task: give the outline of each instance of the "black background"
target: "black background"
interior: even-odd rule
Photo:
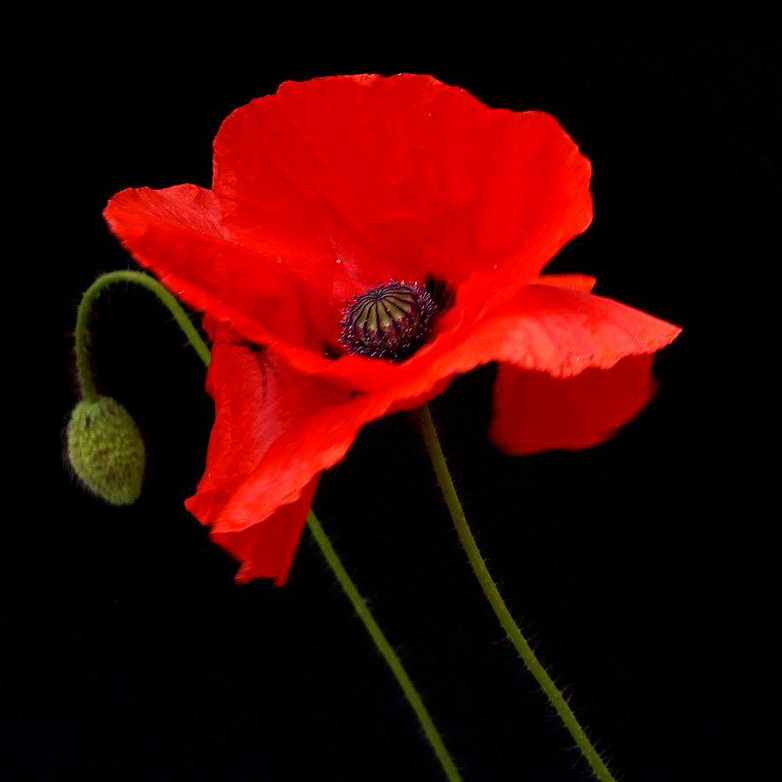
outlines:
[[[112,193],[129,186],[210,185],[211,139],[229,111],[289,80],[343,72],[423,71],[467,89],[492,107],[547,109],[557,117],[594,164],[595,223],[547,268],[597,274],[599,292],[681,325],[685,333],[656,362],[660,393],[643,414],[611,441],[592,450],[517,458],[501,455],[487,443],[492,367],[458,379],[432,407],[471,522],[507,601],[612,765],[626,780],[769,780],[779,759],[779,725],[773,710],[778,614],[775,488],[777,441],[772,429],[779,328],[771,278],[778,265],[782,47],[779,42],[537,40],[486,56],[352,56],[336,49],[327,57],[281,46],[218,58],[201,48],[80,51],[79,44],[59,52],[27,115],[41,170],[26,173],[37,189],[27,202],[36,219],[27,234],[32,254],[15,259],[35,293],[5,294],[36,320],[11,332],[30,360],[6,414],[11,424],[24,423],[25,447],[11,454],[22,477],[9,480],[3,551],[2,707],[8,722],[0,737],[0,777],[9,779],[230,780],[428,780],[442,776],[403,698],[306,532],[286,588],[231,583],[235,566],[182,506],[200,478],[212,415],[202,367],[162,308],[143,291],[118,288],[101,299],[94,322],[95,368],[101,389],[126,404],[146,436],[149,466],[143,497],[132,509],[111,509],[82,492],[63,467],[61,435],[75,396],[71,338],[78,295],[103,270],[134,267],[102,223],[101,210]],[[509,646],[464,561],[413,421],[399,414],[366,427],[343,462],[323,476],[314,507],[424,696],[467,781],[586,779],[586,766]]]

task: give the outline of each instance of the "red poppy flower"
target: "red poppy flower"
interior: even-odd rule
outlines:
[[[466,92],[422,75],[386,77],[362,75],[283,84],[275,95],[257,99],[228,116],[215,139],[213,190],[186,185],[161,190],[131,189],[112,197],[104,216],[137,261],[152,270],[173,293],[203,312],[214,350],[206,384],[217,407],[205,474],[187,507],[212,529],[212,536],[243,562],[238,581],[267,576],[284,583],[319,474],[342,458],[362,425],[389,412],[413,408],[441,391],[453,376],[489,362],[500,362],[494,395],[493,442],[510,453],[528,453],[551,448],[582,448],[601,442],[642,408],[652,394],[651,355],[674,339],[680,329],[609,299],[589,294],[595,280],[579,275],[541,276],[542,269],[567,241],[586,229],[591,220],[590,165],[558,123],[546,113],[489,109]],[[437,307],[419,349],[381,359],[339,347],[347,303],[391,281],[414,281],[427,287]]]

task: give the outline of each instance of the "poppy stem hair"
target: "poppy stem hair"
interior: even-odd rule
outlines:
[[[311,508],[307,516],[307,524],[324,557],[397,681],[413,711],[449,782],[461,782],[460,774],[416,688],[395,651],[378,625],[365,601],[345,569],[329,538]],[[99,395],[96,389],[89,364],[89,336],[88,325],[93,305],[101,291],[118,281],[138,284],[153,292],[169,310],[204,363],[208,368],[211,358],[210,350],[177,300],[151,276],[136,271],[114,271],[102,275],[96,279],[84,294],[78,309],[75,336],[75,349],[79,382],[83,399],[80,405],[89,405],[91,410],[107,403],[117,406],[115,402]],[[107,492],[101,483],[96,486],[77,469],[81,478],[96,494],[115,504],[128,504],[138,497],[141,478],[140,471],[130,491],[125,488],[124,494],[117,499],[113,499],[116,490]],[[123,407],[120,412],[127,416]],[[136,425],[128,418],[134,429]]]
[[[424,405],[417,410],[417,417],[441,490],[461,543],[475,575],[498,620],[527,668],[536,680],[559,716],[598,779],[602,782],[616,782],[615,778],[608,769],[560,691],[536,656],[503,600],[482,556],[468,524],[441,447],[434,422],[428,405]]]
[[[102,291],[112,285],[121,282],[128,282],[138,284],[155,294],[168,309],[201,359],[208,366],[211,352],[200,336],[182,307],[173,295],[151,276],[137,271],[113,271],[101,275],[93,282],[84,294],[78,307],[75,334],[75,348],[78,377],[82,397],[89,402],[95,402],[98,397],[89,362],[89,349],[90,343],[89,322],[95,302]]]
[[[355,585],[348,575],[316,516],[310,509],[307,519],[307,523],[324,556],[334,573],[357,614],[362,621],[379,651],[394,674],[410,705],[416,714],[423,730],[444,770],[447,778],[451,782],[458,782],[461,777],[419,693],[412,682],[396,653],[377,624],[368,607]]]

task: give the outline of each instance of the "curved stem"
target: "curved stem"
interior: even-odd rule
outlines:
[[[345,570],[330,541],[314,513],[310,509],[307,519],[308,525],[325,558],[376,646],[394,675],[408,702],[415,713],[428,740],[442,766],[448,780],[455,782],[461,780],[460,774],[427,710],[419,693],[408,675],[399,658],[381,630],[355,585]]]
[[[95,401],[98,396],[89,363],[89,349],[90,337],[88,327],[94,304],[101,292],[110,285],[120,282],[129,282],[141,285],[156,295],[168,309],[201,359],[208,366],[210,359],[210,351],[176,298],[151,276],[137,271],[113,271],[102,275],[93,282],[84,294],[78,307],[75,334],[75,347],[78,376],[82,397],[88,401]]]
[[[578,721],[562,694],[537,658],[503,600],[479,550],[468,524],[446,462],[429,408],[426,404],[417,411],[418,419],[435,472],[462,546],[484,593],[504,630],[527,668],[537,681],[587,761],[596,777],[603,782],[616,782]]]
[[[386,638],[344,567],[316,516],[310,508],[307,519],[308,525],[323,555],[382,656],[391,670],[418,720],[447,777],[450,782],[461,782],[461,777],[418,691],[406,671],[401,661]],[[165,304],[206,366],[210,365],[211,353],[178,301],[159,283],[148,275],[133,271],[115,271],[101,275],[85,292],[78,309],[75,337],[78,375],[83,397],[89,401],[95,401],[97,393],[89,366],[89,339],[88,324],[94,302],[103,289],[116,282],[130,282],[139,284],[151,291]]]

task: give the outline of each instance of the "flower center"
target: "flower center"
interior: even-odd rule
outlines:
[[[407,358],[420,347],[429,333],[436,306],[432,298],[425,288],[417,283],[410,283],[391,281],[356,297],[347,305],[341,322],[342,330],[340,341],[351,353],[396,361]]]

